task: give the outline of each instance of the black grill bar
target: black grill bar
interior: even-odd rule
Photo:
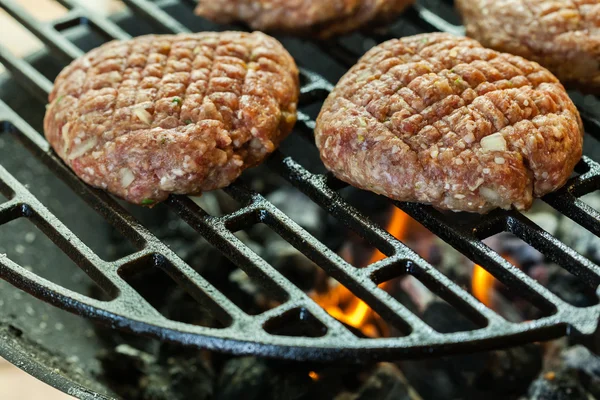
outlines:
[[[392,261],[412,260],[411,267],[408,272],[417,275],[421,273],[428,276],[444,289],[444,293],[438,293],[441,297],[448,296],[447,300],[458,300],[468,307],[470,312],[476,312],[478,318],[483,318],[490,323],[500,321],[500,317],[471,296],[464,296],[465,292],[449,279],[434,268],[419,256],[383,229],[370,221],[354,208],[344,203],[340,196],[325,184],[326,177],[312,174],[306,170],[290,158],[281,160],[274,166],[288,181],[296,186],[317,203],[322,205],[343,223],[351,229],[357,232],[365,233],[364,238],[387,255],[390,261],[384,260],[363,270],[357,270],[343,262],[326,271],[340,281],[346,284],[347,280],[358,274],[364,280],[371,280],[372,275],[377,273],[379,268],[394,269],[398,266],[388,264]],[[307,255],[310,241],[301,240],[295,243],[292,237],[286,239]],[[324,268],[332,258],[313,258],[314,262]],[[324,245],[316,254],[324,254],[325,250]],[[270,164],[274,164],[276,155],[271,159]]]
[[[547,313],[547,317],[517,324],[508,322],[484,305],[383,229],[345,202],[337,192],[346,185],[329,175],[313,174],[293,159],[277,151],[267,163],[270,168],[389,257],[360,270],[352,266],[300,227],[261,195],[236,182],[226,191],[243,206],[234,213],[220,217],[210,216],[188,197],[172,196],[167,203],[189,225],[249,275],[263,282],[282,304],[255,317],[246,314],[154,236],[107,194],[87,186],[74,175],[51,150],[42,137],[4,103],[0,101],[0,116],[4,134],[13,134],[38,158],[137,247],[137,252],[110,263],[101,259],[72,233],[21,184],[0,166],[0,190],[11,199],[0,205],[0,224],[19,218],[29,218],[113,298],[103,302],[72,292],[32,273],[0,255],[0,275],[14,285],[54,305],[131,332],[215,350],[302,360],[373,360],[477,350],[556,337],[570,333],[591,334],[596,331],[600,306],[579,308],[569,305],[486,246],[481,240],[498,232],[509,231],[547,253],[550,258],[595,287],[600,283],[600,268],[563,244],[519,213],[501,211],[461,224],[427,206],[397,202],[393,203],[526,298]],[[392,338],[364,339],[356,336],[319,306],[312,299],[238,239],[232,232],[259,223],[264,223],[358,296],[406,336]],[[161,268],[205,306],[220,320],[224,328],[201,327],[168,320],[155,310],[120,277],[123,272],[149,267]],[[478,323],[480,328],[473,331],[444,334],[437,332],[377,285],[402,273],[413,275],[436,294]],[[76,0],[57,0],[70,11],[59,23],[41,24],[10,0],[0,0],[0,6],[38,37],[58,56],[69,61],[83,53],[56,29],[68,21],[90,24],[110,39],[125,39],[130,36],[110,20],[91,15],[83,3]],[[596,234],[600,235],[600,214],[576,198],[600,187],[600,167],[589,158],[584,158],[578,168],[583,174],[572,179],[566,187],[543,200]],[[291,312],[299,310],[316,318],[326,328],[321,337],[290,337],[271,334],[264,330],[266,324]],[[31,66],[0,47],[0,60],[15,77],[36,96],[45,98],[51,89],[51,83]],[[190,30],[162,9],[161,4],[144,0],[122,0],[134,13],[145,18],[161,32],[184,33]],[[301,67],[302,81],[300,106],[321,103],[332,89],[332,84],[309,70]],[[463,29],[447,22],[428,8],[418,4],[405,15],[426,30],[437,29],[459,34]],[[348,67],[360,56],[336,41],[327,43],[327,53]],[[301,112],[296,132],[311,139],[315,121]],[[588,106],[583,114],[587,126],[599,126]],[[382,41],[386,35],[379,35],[370,40]]]
[[[527,275],[507,261],[474,236],[477,227],[467,229],[454,226],[446,221],[439,212],[412,204],[396,203],[397,206],[421,223],[430,230],[435,231],[438,236],[453,246],[474,261],[483,266],[498,279],[509,287],[515,287],[525,297],[540,308],[554,312],[553,308],[569,307],[567,304]],[[497,227],[506,226],[511,216],[495,220]],[[496,233],[505,229],[499,229]]]
[[[461,26],[457,26],[447,21],[431,10],[423,6],[419,3],[415,3],[413,10],[418,13],[418,18],[413,19],[420,22],[424,25],[424,31],[440,31],[449,33],[460,36],[465,34],[465,29]],[[411,13],[411,10],[407,11]]]
[[[188,33],[190,30],[168,14],[161,8],[154,3],[146,0],[121,0],[126,4],[135,12],[147,19],[150,22],[165,33]]]
[[[190,209],[197,207],[189,199],[175,198],[170,202],[176,205],[181,216],[193,227],[219,249],[223,250],[225,254],[238,254],[230,259],[250,275],[262,280],[265,278],[248,269],[252,266],[259,266],[266,277],[280,284],[282,289],[287,291],[292,300],[302,300],[311,312],[319,312],[315,317],[321,319],[325,316],[322,309],[313,302],[308,300],[305,293],[300,291],[276,270],[259,258],[227,229],[224,224],[216,222],[210,223],[195,217],[198,213],[189,213]],[[390,322],[406,333],[413,330],[424,331],[432,331],[429,327],[405,307],[396,301],[384,291],[377,288],[375,283],[355,273],[355,269],[322,244],[319,249],[312,249],[312,252],[305,249],[305,253],[336,279],[342,282],[351,290],[358,290],[368,284],[369,293],[374,295],[369,298],[363,296],[363,300],[380,314],[390,316]],[[291,220],[284,214],[259,195],[254,195],[254,209],[259,216],[259,221],[268,225],[293,245],[298,247],[302,243],[317,243],[314,238]]]
[[[592,106],[587,103],[576,98],[574,101],[582,117],[586,131],[591,134],[596,138],[600,138],[600,118],[596,111],[596,107]]]
[[[190,211],[190,207],[194,207],[193,202],[180,200],[178,213],[181,217],[218,248],[223,249],[225,254],[234,254],[238,253],[238,257],[230,257],[240,268],[244,269],[246,273],[263,281],[267,277],[276,282],[285,282],[285,288],[292,300],[303,298],[306,307],[320,320],[327,319],[331,320],[330,316],[276,270],[259,258],[233,235],[229,231],[223,230],[219,236],[217,230],[225,226],[219,226],[215,227],[192,217],[199,214]],[[379,290],[373,281],[364,279],[362,284],[356,281],[354,268],[324,246],[316,253],[327,255],[313,260],[335,278],[342,282],[352,291],[364,290],[367,284],[368,293],[374,296],[361,297],[364,301],[382,316],[388,316],[387,320],[401,330],[407,332],[415,330],[421,332],[434,331],[405,307],[382,290]],[[143,0],[123,0],[126,4],[147,17],[170,33],[186,33],[191,32],[158,7]],[[259,195],[253,195],[255,204],[262,204],[264,208],[270,209],[268,215],[272,218],[277,218],[286,222],[271,226],[286,239],[293,244],[299,232],[309,237],[308,241],[300,240],[300,243],[305,242],[316,243],[316,240]],[[320,95],[324,98],[333,86],[322,84],[324,80],[315,74],[305,73],[310,83],[302,88],[302,95],[309,93],[314,98]],[[260,265],[260,272],[247,269],[252,265]],[[247,192],[246,196],[237,197],[242,201],[246,200],[251,194]],[[280,230],[284,226],[289,228],[294,234],[286,235],[290,230]],[[236,249],[241,249],[244,254],[240,255]],[[414,258],[419,258],[416,254],[412,254]],[[329,262],[333,259],[338,259],[333,263]],[[453,284],[449,279],[447,284]],[[388,234],[388,240],[392,237]],[[332,267],[327,270],[328,265]]]
[[[41,23],[34,18],[24,9],[13,0],[0,0],[0,6],[9,14],[53,50],[67,62],[81,55],[81,51],[74,45],[49,25]]]
[[[71,19],[83,19],[106,36],[111,39],[125,40],[131,36],[122,30],[119,26],[104,18],[99,17],[93,13],[83,4],[77,0],[55,0],[69,10],[70,10],[69,14],[65,16],[65,20]],[[56,21],[53,25],[56,30],[57,24]]]
[[[320,320],[327,323],[327,327],[333,327],[338,334],[345,330],[341,323],[331,317],[302,291],[290,282],[278,271],[258,256],[242,242],[228,229],[220,218],[209,216],[187,197],[174,197],[170,203],[176,204],[182,218],[225,254],[249,275],[269,285],[275,285],[286,292],[292,302],[298,302]],[[275,207],[258,195],[254,195],[254,203],[244,211],[256,215],[274,212]]]
[[[384,291],[377,288],[376,284],[371,280],[362,279],[360,283],[355,279],[354,268],[324,246],[317,252],[326,256],[315,259],[313,251],[313,259],[318,265],[353,292],[361,291],[368,295],[360,298],[382,316],[387,316],[389,321],[401,330],[433,333],[434,331],[414,314]],[[169,15],[156,6],[144,0],[123,0],[126,4],[148,17],[156,24],[162,26],[168,33],[184,33],[191,32]],[[261,197],[259,201],[270,208],[271,216],[275,214],[281,219],[285,220],[284,224],[272,226],[275,228],[283,226],[289,227],[295,233],[290,236],[285,234],[290,230],[274,229],[292,244],[302,243],[302,239],[296,240],[300,232],[309,237],[309,243],[318,242],[300,227],[284,215],[276,208]],[[296,292],[295,286],[262,260],[256,259],[262,266],[262,270],[270,275],[272,279],[277,281],[282,280],[286,281],[286,291],[291,292]],[[194,215],[189,208],[190,202],[179,202],[179,215],[187,221],[193,227],[197,228],[192,221],[185,218]],[[226,237],[219,243],[211,243],[220,248],[224,245],[231,246],[231,242],[237,242],[236,246],[247,249],[235,236],[226,233]],[[315,82],[323,81],[312,74],[312,84],[309,88],[303,89],[304,93],[317,88]],[[210,238],[221,238],[213,232],[199,230],[210,242]],[[232,259],[242,269],[251,264],[244,262],[252,260]],[[324,317],[323,310],[317,305],[319,315],[314,316],[320,319]],[[234,253],[235,249],[230,247],[226,254]],[[310,310],[315,311],[312,300]],[[419,255],[413,254],[414,258],[420,259]],[[297,295],[305,297],[304,293]],[[448,279],[448,284],[453,283]],[[388,240],[392,237],[388,234]],[[332,263],[332,259],[338,261]]]
[[[16,133],[26,146],[68,184],[126,237],[132,241],[141,250],[136,254],[128,257],[126,262],[117,260],[112,271],[117,271],[119,267],[139,261],[151,254],[161,254],[161,261],[168,261],[179,269],[183,277],[198,283],[207,292],[210,299],[235,313],[240,312],[238,308],[181,260],[164,244],[142,226],[110,197],[103,192],[91,188],[81,182],[60,160],[55,154],[50,151],[48,143],[24,121],[8,108],[5,103],[0,102],[0,113],[4,121],[9,121],[8,129],[9,133]],[[4,169],[2,169],[1,179],[21,201],[25,210],[21,216],[26,217],[33,210],[38,221],[46,221],[42,230],[56,243],[76,243],[72,249],[62,249],[71,256],[78,265],[89,263],[100,265],[106,263],[101,260],[40,203],[32,194]],[[133,290],[113,273],[103,276],[125,293]],[[98,280],[98,276],[90,275],[106,291],[111,292],[110,288]],[[35,287],[36,291],[43,292],[47,281],[40,285],[27,284]],[[122,293],[117,299],[129,297]],[[14,284],[26,291],[18,282]],[[137,298],[132,304],[137,303]]]
[[[43,102],[47,101],[48,94],[52,89],[53,84],[28,63],[12,54],[5,46],[0,45],[0,61],[10,72],[21,83],[36,97]]]
[[[578,253],[561,242],[528,219],[519,214],[508,220],[508,230],[525,241],[530,243],[533,247],[548,249],[548,258],[557,264],[562,266],[574,275],[579,277],[595,286],[600,285],[600,268],[589,260]]]
[[[225,235],[225,240],[220,242],[230,246],[233,245],[233,251],[238,247],[244,249],[239,254],[237,262],[240,267],[244,267],[248,265],[253,265],[260,264],[260,270],[246,270],[249,275],[268,283],[272,281],[286,281],[286,279],[276,270],[266,263],[261,259],[256,257],[253,252],[235,237],[231,232],[223,230],[221,236]],[[288,294],[292,295],[291,299],[294,300],[302,299],[304,303],[303,307],[307,308],[316,318],[327,320],[329,326],[336,326],[338,330],[343,329],[345,330],[339,322],[333,318],[317,305],[303,292],[298,289],[288,281],[287,286]],[[329,85],[323,84],[324,80],[319,78],[316,74],[308,73],[305,80],[309,81],[309,85],[307,88],[312,90],[310,97],[319,92],[325,93],[325,90],[330,89]],[[179,282],[193,293],[202,301],[206,300],[198,291],[196,287],[188,285],[188,281]],[[224,296],[217,299],[211,299],[218,304],[224,304],[230,306],[234,306]],[[105,26],[116,32],[118,29],[109,22],[105,22]],[[217,290],[204,281],[199,283],[201,287],[211,286],[211,292]],[[21,64],[27,64],[23,61],[13,56],[10,60],[18,61]],[[184,262],[178,259],[178,262],[172,264],[177,270],[179,265]],[[186,212],[190,212],[190,207],[194,202],[187,202]],[[23,75],[24,80],[27,84],[31,84],[28,79],[28,75]],[[193,281],[189,273],[184,276]],[[125,33],[121,33],[121,38],[127,37]],[[179,273],[183,271],[171,271],[171,273]],[[11,64],[11,67],[17,68],[19,66]],[[255,260],[254,263],[248,262],[250,259]],[[158,241],[154,237],[152,241]],[[206,234],[211,235],[209,230]],[[415,315],[413,319],[418,320]],[[83,53],[78,49],[79,54]],[[306,88],[303,92],[307,93]],[[231,250],[226,253],[232,253]],[[160,255],[164,252],[158,252]],[[230,318],[224,318],[228,321]],[[405,307],[398,305],[402,308]]]

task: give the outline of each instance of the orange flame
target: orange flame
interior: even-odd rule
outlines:
[[[495,280],[495,278],[487,271],[480,266],[475,263],[472,278],[472,292],[475,297],[485,305],[488,307],[492,307],[492,292]]]
[[[367,322],[372,319],[374,311],[363,301],[357,297],[344,286],[339,285],[323,294],[315,294],[311,297],[326,310],[331,316],[348,325],[361,330],[362,333],[369,337],[376,337],[379,333],[378,327],[374,324]],[[393,207],[393,212],[387,229],[390,234],[399,239],[404,237],[410,220],[409,216],[396,207]],[[369,265],[385,258],[385,255],[376,249],[373,253],[369,261]]]
[[[475,263],[472,278],[472,292],[474,296],[486,306],[492,308],[494,303],[493,299],[494,287],[496,284],[496,279],[486,270]],[[502,255],[505,259],[514,265],[517,265],[511,257],[507,255]]]
[[[397,207],[393,207],[393,213],[390,220],[387,230],[391,235],[400,240],[406,236],[408,226],[410,221],[410,217],[405,213]],[[386,256],[377,249],[376,249],[373,254],[370,260],[369,264],[371,264],[384,259]]]
[[[308,375],[314,381],[318,381],[320,378],[319,374],[314,371],[310,371]]]

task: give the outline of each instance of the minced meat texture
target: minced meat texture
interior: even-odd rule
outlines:
[[[579,114],[556,77],[538,64],[519,57],[484,48],[475,40],[439,33],[432,33],[388,41],[370,50],[341,80],[326,101],[317,122],[315,134],[323,162],[339,178],[355,186],[402,201],[428,203],[442,209],[483,213],[498,207],[524,210],[530,207],[534,196],[541,196],[564,185],[582,154],[583,129]]]
[[[299,77],[295,61],[278,41],[262,33],[223,32],[174,35],[148,35],[125,41],[112,41],[77,59],[61,72],[55,81],[44,123],[46,137],[56,152],[82,180],[93,186],[102,188],[132,203],[150,205],[166,199],[170,193],[193,194],[227,186],[247,168],[259,164],[294,127],[299,90]]]
[[[479,41],[485,46],[501,51],[512,53],[538,62],[553,72],[566,86],[575,87],[590,93],[600,93],[600,2],[596,0],[457,0],[456,4],[463,16],[468,35]]]
[[[200,0],[195,12],[201,16],[220,23],[242,22],[257,30],[282,32],[316,36],[323,38],[346,33],[362,27],[378,25],[393,20],[409,5],[415,0],[240,0]]]

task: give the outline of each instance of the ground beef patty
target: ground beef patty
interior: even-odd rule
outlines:
[[[193,194],[226,186],[238,177],[244,169],[259,164],[291,130],[296,120],[296,109],[299,91],[298,71],[293,59],[278,41],[262,33],[223,32],[139,37],[128,41],[115,41],[104,45],[76,60],[61,72],[54,85],[44,123],[46,137],[59,156],[88,184],[102,188],[133,203],[149,205],[166,199],[170,193]]]
[[[200,0],[196,14],[221,23],[242,22],[247,24],[254,29],[266,31],[275,31],[317,36],[324,38],[349,32],[363,26],[392,20],[415,0],[264,0]]]
[[[439,208],[484,213],[496,207],[526,209],[531,205],[533,196],[541,196],[563,185],[581,156],[583,129],[579,114],[560,83],[552,74],[538,64],[519,57],[484,48],[475,40],[437,33],[392,40],[373,48],[343,77],[326,101],[317,122],[315,134],[323,162],[339,178],[351,184],[398,200],[429,203]]]
[[[480,41],[484,46],[519,55],[538,62],[551,70],[565,85],[579,88],[587,92],[600,93],[600,2],[596,0],[457,0],[456,3],[463,16],[468,35]]]

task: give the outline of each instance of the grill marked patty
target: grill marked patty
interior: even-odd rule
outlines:
[[[125,41],[112,41],[74,61],[59,74],[49,98],[50,103],[44,121],[46,137],[59,156],[88,184],[102,188],[132,203],[150,205],[166,199],[170,193],[193,194],[227,186],[245,169],[259,164],[291,130],[295,122],[299,88],[298,70],[293,59],[278,41],[262,33],[223,32],[173,35],[148,35]]]
[[[261,0],[200,0],[196,10],[196,14],[220,23],[242,22],[257,30],[285,32],[326,38],[336,35],[347,33],[362,27],[391,21],[396,17],[415,0]]]
[[[326,101],[317,121],[315,136],[324,163],[339,178],[351,184],[398,200],[428,203],[439,208],[484,213],[496,207],[526,209],[530,207],[534,196],[541,196],[564,185],[582,154],[583,128],[579,113],[556,77],[538,64],[519,57],[484,48],[474,40],[441,33],[431,33],[388,41],[372,49],[342,78]]]
[[[479,41],[485,46],[501,51],[519,55],[534,61],[538,62],[550,70],[567,86],[572,86],[589,93],[600,93],[600,2],[596,0],[457,0],[457,6],[463,17],[468,35]]]

